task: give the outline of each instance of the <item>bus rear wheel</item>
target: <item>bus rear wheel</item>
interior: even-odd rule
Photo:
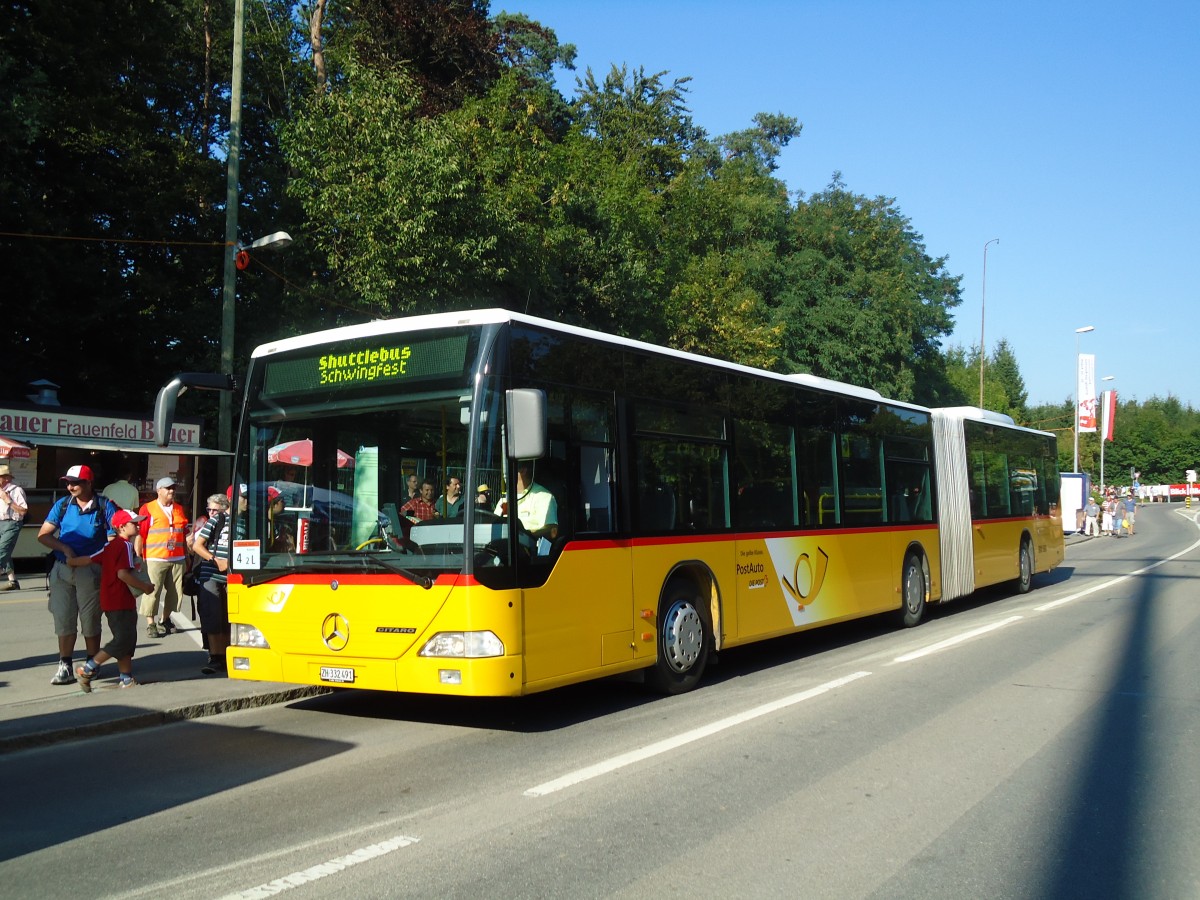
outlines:
[[[1019,553],[1019,573],[1016,582],[1017,593],[1024,594],[1031,590],[1034,563],[1031,542],[1027,538],[1022,540]]]
[[[668,593],[661,609],[656,663],[647,676],[647,684],[655,690],[667,694],[678,694],[691,690],[699,681],[707,664],[709,649],[709,630],[702,608],[693,590],[685,587],[677,587]]]
[[[924,568],[918,555],[910,552],[906,555],[902,571],[901,591],[902,595],[902,607],[900,611],[900,620],[903,627],[914,627],[922,621],[926,603],[926,588]]]

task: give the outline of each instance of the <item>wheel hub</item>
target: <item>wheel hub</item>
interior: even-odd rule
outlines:
[[[696,608],[689,603],[677,603],[672,606],[666,615],[664,623],[663,646],[666,661],[673,670],[680,673],[688,671],[698,660],[702,650],[704,633],[702,620]]]

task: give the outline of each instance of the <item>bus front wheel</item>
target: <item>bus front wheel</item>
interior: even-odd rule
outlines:
[[[691,690],[699,682],[707,663],[709,648],[708,626],[694,591],[680,586],[669,592],[660,614],[657,660],[646,681],[653,689],[666,694],[678,694]]]
[[[900,620],[903,627],[913,627],[919,624],[923,617],[926,601],[926,588],[924,568],[920,559],[915,553],[908,553],[905,558],[902,573],[901,590],[903,603],[900,613]]]

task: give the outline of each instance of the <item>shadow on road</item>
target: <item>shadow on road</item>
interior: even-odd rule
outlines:
[[[1139,823],[1153,777],[1147,736],[1153,731],[1148,699],[1153,690],[1152,639],[1160,579],[1150,574],[1141,578],[1141,590],[1135,601],[1123,653],[1116,665],[1111,685],[1098,704],[1096,726],[1086,746],[1080,747],[1077,757],[1082,762],[1075,785],[1065,795],[1072,798],[1072,808],[1063,811],[1059,847],[1046,854],[1048,868],[1043,877],[1044,889],[1037,894],[1046,897],[1135,897],[1142,893],[1134,874],[1138,871]]]
[[[136,752],[122,756],[114,751],[130,745],[130,741],[92,741],[40,751],[39,764],[21,767],[31,775],[20,780],[0,777],[4,797],[6,826],[0,831],[0,862],[78,839],[84,832],[97,833],[113,826],[180,807],[213,794],[238,788],[349,750],[353,746],[347,743],[188,721],[167,732],[157,732],[145,745],[144,758]],[[52,885],[45,886],[48,897],[57,893]],[[10,774],[17,767],[6,761]],[[163,751],[164,741],[169,742],[170,751]]]

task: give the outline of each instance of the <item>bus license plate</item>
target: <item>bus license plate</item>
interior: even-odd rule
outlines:
[[[325,681],[339,683],[353,683],[355,679],[355,672],[353,668],[345,667],[336,667],[322,666],[320,669],[320,680]]]

